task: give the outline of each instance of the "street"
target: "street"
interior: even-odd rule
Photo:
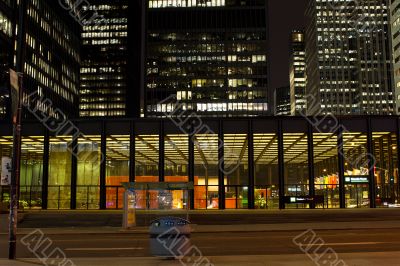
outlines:
[[[281,232],[244,232],[204,233],[193,233],[191,239],[192,243],[200,249],[204,256],[262,255],[297,254],[304,253],[293,243],[293,239],[303,231],[283,231]],[[57,247],[64,251],[68,258],[87,257],[147,257],[152,255],[149,252],[149,235],[141,233],[130,234],[132,233],[81,234],[68,234],[52,235],[46,236],[53,241],[52,246]],[[381,252],[400,251],[400,234],[399,230],[389,229],[370,229],[366,230],[331,230],[315,231],[318,236],[325,242],[325,246],[333,248],[338,253],[358,253]],[[36,256],[28,251],[27,247],[18,242],[18,258],[33,258]],[[0,235],[0,257],[6,258],[7,254],[7,235]],[[315,252],[322,252],[325,250],[321,248]]]

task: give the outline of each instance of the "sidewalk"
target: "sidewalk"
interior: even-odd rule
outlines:
[[[207,257],[215,266],[240,266],[244,265],[249,266],[313,266],[317,265],[309,257],[304,254],[297,255],[273,255],[241,256],[225,256]],[[117,266],[139,265],[144,266],[174,266],[183,265],[177,260],[165,260],[157,258],[149,258],[138,257],[136,258],[70,258],[74,265],[79,266],[106,266],[110,265]],[[372,253],[344,253],[338,254],[338,258],[344,261],[349,266],[372,266],[379,265],[392,266],[399,265],[400,257],[400,252],[376,252]],[[43,265],[39,260],[25,259],[21,259],[17,261],[0,260],[0,266],[26,266]],[[342,263],[337,266],[344,266]]]
[[[335,230],[358,229],[400,229],[400,221],[368,221],[364,222],[336,222],[314,223],[294,223],[272,224],[257,224],[249,225],[251,224],[233,225],[200,225],[192,224],[193,233],[241,232],[247,232],[290,231],[303,231],[308,229],[319,230]],[[148,227],[140,226],[130,230],[123,229],[120,227],[91,227],[47,228],[39,228],[47,235],[74,234],[119,234],[117,233],[126,234],[146,234],[149,232]],[[18,234],[23,235],[28,234],[38,228],[18,228]],[[4,235],[8,233],[4,228],[0,233],[0,235]]]

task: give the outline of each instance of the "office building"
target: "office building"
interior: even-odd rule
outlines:
[[[282,115],[286,116],[291,115],[291,93],[289,85],[284,87],[276,88],[275,93],[275,115],[279,115],[278,116]]]
[[[322,114],[331,113],[339,115],[361,115],[394,114],[394,102],[389,23],[389,7],[387,1],[383,0],[339,1],[323,1],[311,0],[307,8],[306,15],[307,19],[306,40],[306,63],[307,83],[306,87],[307,99],[307,114]]]
[[[392,57],[393,63],[394,94],[395,104],[395,113],[400,115],[400,36],[400,0],[391,0],[390,12],[391,18],[391,27],[393,54],[393,59]]]
[[[306,114],[306,100],[305,93],[306,83],[305,44],[304,31],[300,30],[296,30],[291,33],[290,38],[289,61],[290,93],[291,115],[297,115]]]
[[[162,0],[149,0],[145,8],[146,18],[146,26],[144,40],[145,67],[141,108],[146,117],[163,117],[184,112],[189,113],[195,113],[202,116],[252,116],[265,115],[269,111],[268,100],[267,56],[268,42],[268,29],[267,2],[262,0],[249,1],[227,0],[180,0],[176,1]]]
[[[58,1],[46,1],[42,0],[26,1],[4,1],[0,2],[0,28],[1,48],[0,57],[2,69],[2,91],[6,91],[5,95],[9,95],[9,75],[4,72],[11,68],[16,69],[17,64],[22,64],[24,77],[23,82],[24,99],[29,106],[24,113],[25,118],[33,117],[33,113],[28,111],[40,112],[40,116],[58,118],[62,116],[73,117],[77,116],[79,73],[79,34],[80,30],[78,22],[72,17]],[[23,10],[23,30],[19,33],[24,35],[21,45],[21,57],[14,55],[18,46],[14,41],[20,36],[14,36],[16,24],[18,23],[16,16],[21,6]],[[10,97],[2,95],[0,99],[1,104],[0,113],[4,114],[5,110],[9,111]],[[6,114],[5,119],[11,117]],[[21,62],[16,61],[21,58]]]
[[[132,103],[131,95],[128,94],[128,2],[133,2],[126,0],[92,0],[88,8],[98,17],[94,19],[88,20],[83,24],[82,39],[80,90],[80,94],[79,113],[80,117],[97,116],[126,116],[128,112],[127,105]],[[134,88],[139,96],[139,88]],[[135,40],[139,47],[140,41]],[[137,35],[131,37],[137,39]],[[135,47],[131,47],[133,52]]]

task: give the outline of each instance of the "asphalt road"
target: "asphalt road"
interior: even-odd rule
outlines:
[[[284,232],[214,233],[194,233],[191,238],[192,244],[199,248],[204,256],[262,255],[295,254],[302,254],[300,247],[293,243],[293,239],[303,232],[300,231],[282,231]],[[107,234],[68,234],[43,236],[52,242],[40,242],[44,245],[39,247],[37,253],[42,252],[48,253],[56,248],[60,248],[69,258],[90,257],[144,257],[151,256],[149,249],[149,238],[147,234],[111,233]],[[327,248],[331,248],[338,253],[353,253],[358,252],[362,253],[400,251],[400,232],[396,229],[369,229],[367,230],[333,230],[315,231],[316,236],[324,241],[323,248],[316,244],[307,246],[310,252],[323,253]],[[20,242],[23,236],[19,236],[18,247],[18,258],[34,258],[35,254],[29,251],[27,247]],[[7,235],[2,234],[0,238],[0,258],[7,258]],[[38,242],[38,238],[32,239],[30,243],[32,247]],[[309,239],[301,238],[303,243],[309,243]],[[50,243],[51,244],[47,250],[43,247]]]

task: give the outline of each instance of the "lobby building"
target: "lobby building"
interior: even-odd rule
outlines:
[[[193,182],[194,186],[189,202],[191,209],[272,209],[295,208],[384,208],[400,206],[399,166],[399,154],[400,118],[396,116],[349,116],[337,118],[327,116],[306,118],[300,117],[216,118],[203,118],[199,124],[175,119],[111,119],[107,120],[85,119],[59,122],[57,130],[50,130],[38,122],[26,122],[23,127],[21,177],[21,202],[26,209],[122,209],[123,189],[120,182]],[[11,157],[12,133],[11,124],[0,122],[0,157]],[[147,208],[157,210],[164,201],[161,194],[151,192],[151,201]],[[169,208],[178,209],[184,206],[181,193],[173,192]],[[9,201],[9,186],[1,187],[0,200]]]
[[[290,91],[291,115],[297,115],[306,114],[306,72],[305,49],[305,38],[303,30],[295,30],[290,34],[289,55],[289,69]]]
[[[181,112],[195,113],[201,116],[258,116],[274,112],[269,109],[268,101],[272,99],[273,95],[268,95],[268,53],[268,27],[267,2],[262,0],[243,1],[235,0],[152,0],[146,1],[143,33],[144,60],[144,76],[141,109],[145,117],[165,117],[166,113]]]
[[[392,54],[390,35],[390,21],[388,1],[376,0],[347,1],[343,0],[330,0],[326,1],[310,0],[306,12],[307,23],[306,32],[306,50],[307,80],[306,91],[308,96],[307,101],[307,113],[311,115],[332,113],[338,115],[380,115],[393,114],[395,110],[394,102],[394,91],[391,54]]]

